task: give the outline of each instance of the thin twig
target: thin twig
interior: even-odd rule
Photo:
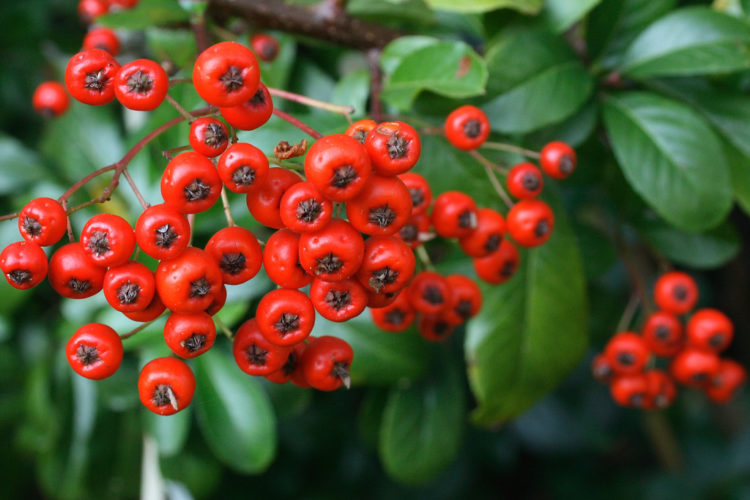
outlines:
[[[221,193],[221,197],[224,211],[227,222],[229,227],[237,226],[232,216],[229,202],[225,187],[222,187]]]
[[[306,96],[283,90],[269,87],[268,90],[271,95],[302,104],[311,107],[320,109],[334,113],[345,115],[351,115],[355,111],[353,107],[334,104],[310,98]]]
[[[620,332],[628,330],[631,325],[634,316],[640,303],[639,297],[636,293],[632,293],[630,298],[616,327],[616,332]]]
[[[380,97],[382,89],[382,71],[379,64],[381,52],[379,49],[372,49],[367,52],[367,56],[371,78],[370,101],[370,113],[375,121],[382,121],[382,102]]]
[[[166,94],[165,99],[190,123],[194,118],[189,111],[188,111],[171,96],[168,94]]]
[[[536,159],[540,159],[540,153],[532,150],[510,144],[495,142],[485,142],[480,148],[484,148],[504,151],[521,154],[530,158]]]
[[[126,180],[130,186],[139,202],[144,210],[149,208],[150,204],[146,201],[129,173],[126,168],[122,173]]]
[[[434,272],[435,268],[432,262],[426,249],[422,244],[415,249],[415,252],[425,268]]]
[[[671,471],[676,471],[682,468],[684,464],[684,459],[677,440],[672,429],[663,412],[652,411],[643,413],[643,424],[650,441],[658,458],[664,469]]]
[[[191,149],[191,145],[186,145],[178,147],[172,148],[165,150],[162,151],[162,156],[169,160],[173,159],[174,152],[175,153],[177,153]]]
[[[71,243],[76,241],[74,234],[70,217],[68,213],[67,206],[67,200],[65,199],[61,201],[62,209],[66,211],[66,226],[68,238]]]
[[[143,330],[152,324],[160,318],[167,314],[167,311],[164,312],[154,319],[150,321],[144,323],[126,333],[120,335],[120,339],[125,339],[129,338],[133,336],[137,333]]]
[[[495,168],[495,164],[475,150],[468,152],[483,166],[491,184],[505,204],[510,208],[515,204],[500,183],[493,170]]]
[[[216,316],[213,317],[214,322],[218,325],[220,329],[227,337],[230,341],[234,339],[234,333]]]
[[[293,125],[317,140],[323,137],[323,135],[299,120],[288,114],[274,107],[273,114]]]

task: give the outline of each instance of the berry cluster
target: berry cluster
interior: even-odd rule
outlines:
[[[692,277],[682,272],[670,272],[661,276],[655,284],[654,298],[659,310],[647,316],[640,334],[625,331],[615,334],[610,340],[602,353],[595,357],[592,364],[593,375],[597,380],[609,384],[613,399],[622,406],[646,409],[661,409],[671,405],[677,394],[676,382],[684,386],[702,390],[713,402],[722,403],[729,401],[738,388],[743,385],[747,377],[746,371],[737,361],[718,357],[731,343],[734,332],[733,322],[723,313],[715,309],[700,309],[692,313],[684,327],[679,316],[691,313],[698,299],[698,288]],[[671,360],[668,369],[655,368],[655,356]]]

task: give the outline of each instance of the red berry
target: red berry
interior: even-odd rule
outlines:
[[[726,349],[732,341],[734,334],[734,327],[732,322],[725,314],[718,310],[714,309],[700,309],[694,313],[688,322],[687,327],[687,340],[690,345],[697,348],[712,350],[718,353]]]
[[[62,115],[69,108],[69,98],[64,86],[58,82],[52,81],[48,81],[42,83],[36,88],[32,97],[32,105],[36,112],[45,118],[49,118]]]
[[[209,307],[222,286],[222,277],[220,269],[214,260],[202,250],[189,246],[180,256],[174,259],[160,262],[155,273],[157,291],[165,306],[174,312],[199,312],[204,311]]]
[[[670,313],[663,311],[657,311],[647,317],[642,330],[642,337],[649,349],[657,355],[670,357],[675,355],[682,349],[684,342],[683,328],[682,324],[676,316]]]
[[[225,304],[227,299],[227,291],[226,286],[222,284],[214,298],[208,308],[205,309],[205,312],[211,316],[213,316],[221,310]]]
[[[225,125],[220,121],[211,117],[202,117],[195,120],[191,123],[188,137],[190,145],[196,152],[208,157],[212,158],[222,154],[227,147],[229,142],[228,131]]]
[[[266,226],[278,229],[285,227],[280,215],[281,205],[281,200],[286,191],[293,185],[302,182],[298,175],[288,170],[281,168],[275,167],[269,169],[266,180],[262,186],[252,190],[247,194],[246,201],[249,211],[257,221]]]
[[[321,229],[327,225],[333,216],[333,205],[330,200],[323,196],[311,182],[300,182],[289,187],[281,198],[280,205],[280,216],[283,224],[291,230],[299,233],[306,232],[314,232]]]
[[[184,361],[170,357],[155,359],[146,364],[141,370],[138,382],[139,397],[143,405],[151,411],[160,415],[171,415],[187,407],[193,399],[195,388],[195,378],[189,367]]]
[[[425,214],[432,201],[432,192],[425,178],[418,174],[411,172],[408,172],[398,175],[398,177],[408,189],[412,202],[412,215]]]
[[[197,152],[183,152],[172,159],[168,164],[162,175],[161,184],[161,193],[165,203],[186,214],[202,212],[211,208],[220,196],[222,184],[216,169],[209,159]]]
[[[95,49],[105,50],[113,56],[116,56],[119,52],[120,45],[119,40],[114,31],[106,27],[98,27],[90,30],[84,37],[82,47],[84,50]]]
[[[394,332],[400,332],[406,330],[414,321],[416,314],[408,299],[408,294],[402,293],[397,295],[396,299],[389,305],[379,308],[371,308],[370,310],[374,324],[385,331]]]
[[[113,329],[106,325],[98,323],[90,323],[79,328],[66,344],[66,357],[72,368],[80,375],[87,378],[99,380],[113,375],[119,367],[123,357],[123,345],[120,337]]]
[[[747,373],[744,367],[736,361],[729,359],[723,359],[720,363],[719,369],[714,375],[709,386],[706,389],[706,393],[713,402],[720,403],[725,403],[732,399],[734,395],[741,386],[744,385],[747,379]]]
[[[41,246],[55,245],[65,234],[67,226],[67,215],[60,203],[53,199],[42,197],[31,201],[23,208],[19,214],[18,221],[19,231],[22,237],[27,241],[35,243]]]
[[[512,207],[507,215],[508,232],[513,239],[520,245],[528,248],[538,246],[546,242],[551,235],[554,228],[554,214],[548,205],[543,201],[532,199],[528,199],[519,201]]]
[[[370,131],[371,131],[377,126],[376,122],[370,119],[364,119],[353,122],[345,131],[345,135],[349,136],[355,139],[360,143],[364,144],[366,138]]]
[[[648,400],[655,408],[662,409],[669,407],[675,400],[677,393],[677,389],[671,377],[661,370],[652,369],[645,372],[648,386]]]
[[[684,314],[692,310],[698,299],[698,289],[697,285],[691,276],[683,272],[670,272],[661,276],[657,281],[654,287],[654,298],[657,305],[660,309],[676,314]]]
[[[247,229],[235,226],[221,229],[212,236],[206,245],[205,251],[218,265],[222,273],[223,283],[233,285],[244,283],[254,277],[260,270],[262,263],[262,250],[255,235]]]
[[[268,175],[269,167],[268,159],[261,150],[247,143],[237,143],[228,147],[218,160],[217,167],[218,174],[225,186],[230,190],[237,193],[247,193],[263,185]]]
[[[538,167],[531,163],[525,162],[514,166],[508,173],[506,180],[507,187],[511,195],[519,199],[528,199],[537,197],[541,192],[543,188],[544,182],[542,174]]]
[[[612,366],[607,357],[603,354],[598,354],[593,359],[591,365],[592,376],[598,381],[602,383],[609,383],[614,375],[614,372]]]
[[[273,99],[264,83],[260,83],[257,91],[248,99],[236,105],[228,107],[221,107],[219,110],[222,116],[228,124],[237,129],[244,130],[254,130],[265,124],[270,118],[273,113]]]
[[[418,319],[417,328],[421,336],[426,340],[433,342],[441,342],[447,340],[453,333],[457,325],[446,318],[441,314],[424,314]]]
[[[267,375],[281,369],[287,360],[290,352],[290,348],[277,345],[268,341],[261,332],[255,318],[244,322],[236,333],[233,342],[233,354],[236,362],[240,369],[246,373],[254,376]]]
[[[169,86],[169,78],[162,66],[154,61],[146,59],[137,59],[121,67],[117,73],[114,86],[115,96],[122,105],[129,109],[143,111],[147,111],[155,109],[163,102],[167,94]]]
[[[403,290],[403,289],[392,292],[384,293],[376,293],[365,290],[368,296],[367,307],[371,308],[371,309],[387,307],[395,302]]]
[[[49,281],[53,289],[59,294],[65,297],[77,299],[87,298],[99,292],[102,288],[106,268],[94,265],[84,250],[80,241],[62,246],[53,253],[49,261]]]
[[[645,342],[638,334],[631,332],[620,332],[612,337],[605,348],[604,353],[616,374],[634,374],[642,371],[648,361],[650,356],[650,352]]]
[[[270,62],[276,59],[280,49],[279,43],[274,36],[263,33],[252,35],[250,42],[251,48],[259,59],[266,62]]]
[[[412,249],[416,248],[432,236],[430,232],[430,218],[425,214],[419,214],[417,215],[412,215],[394,236],[397,237],[406,243]]]
[[[406,291],[410,302],[413,308],[418,312],[430,315],[436,315],[447,309],[450,305],[451,294],[450,287],[446,279],[438,273],[430,271],[420,271],[415,277]]]
[[[391,235],[398,231],[411,216],[412,205],[408,190],[401,180],[396,177],[385,177],[374,175],[369,178],[361,192],[346,203],[346,212],[349,222],[359,231],[369,235]]]
[[[445,124],[445,134],[447,138],[452,145],[459,149],[466,150],[474,150],[481,146],[489,136],[490,130],[490,125],[487,115],[480,109],[474,106],[468,105],[464,105],[451,112],[446,119]]]
[[[575,151],[568,145],[562,142],[551,142],[544,146],[540,154],[540,164],[545,173],[551,177],[557,179],[563,179],[572,174],[576,167],[577,159]]]
[[[267,241],[263,255],[263,262],[265,270],[271,280],[278,285],[285,288],[302,288],[311,282],[312,278],[301,266],[299,260],[299,235],[287,229],[282,229],[272,234]]]
[[[305,379],[301,369],[301,359],[307,346],[303,341],[291,347],[286,360],[281,368],[269,374],[265,375],[265,378],[274,383],[281,384],[291,381],[295,385],[302,388],[309,388],[310,386]]]
[[[323,195],[333,201],[344,201],[352,199],[362,191],[371,173],[371,163],[366,148],[355,139],[347,135],[339,134],[322,137],[311,146],[305,158],[305,175],[309,182],[313,183]]]
[[[119,63],[106,51],[99,49],[91,49],[80,52],[72,57],[67,65],[65,73],[65,81],[66,87],[71,96],[83,103],[93,105],[104,105],[115,99],[115,80],[120,67]]]
[[[136,244],[134,231],[128,222],[120,216],[109,214],[97,214],[88,221],[83,228],[80,239],[82,248],[92,263],[100,267],[116,266],[127,262],[133,253]]]
[[[139,0],[108,0],[110,4],[110,5],[114,5],[127,9],[135,7],[138,4]]]
[[[175,208],[166,204],[160,204],[149,207],[139,216],[135,229],[135,235],[138,246],[148,255],[158,260],[168,260],[177,257],[188,247],[191,229],[187,218]]]
[[[386,236],[372,236],[365,242],[364,257],[356,276],[359,281],[368,292],[380,294],[394,292],[403,288],[413,278],[416,262],[412,250],[403,242],[397,238]]]
[[[349,389],[350,381],[349,368],[353,359],[353,351],[347,342],[339,338],[328,336],[322,336],[311,341],[305,350],[301,360],[301,368],[305,378],[311,387],[323,391],[334,391],[343,385]]]
[[[445,277],[450,289],[449,305],[442,315],[444,319],[457,325],[465,322],[472,317],[479,313],[482,303],[482,296],[481,291],[478,286],[472,279],[460,274],[453,274]]]
[[[138,262],[132,261],[108,269],[104,278],[103,288],[105,297],[110,306],[119,311],[124,312],[142,311],[149,307],[155,295],[155,282],[153,273],[144,265]]]
[[[79,0],[78,7],[78,15],[85,24],[90,24],[98,17],[107,13],[109,9],[109,6],[106,0]]]
[[[164,338],[167,345],[176,355],[185,358],[194,358],[207,351],[213,346],[216,335],[216,328],[213,320],[205,311],[195,313],[172,313],[168,318],[164,327]]]
[[[302,267],[308,274],[327,281],[339,281],[351,277],[361,266],[363,259],[365,245],[362,236],[347,222],[340,219],[332,219],[328,225],[320,231],[301,234],[299,242],[299,260]]]
[[[125,316],[134,321],[143,322],[148,322],[157,318],[165,311],[166,307],[161,300],[157,292],[155,293],[151,302],[144,310],[129,312],[124,312]]]
[[[313,306],[319,314],[330,321],[341,322],[346,321],[359,315],[366,306],[368,298],[364,288],[354,278],[335,282],[328,282],[317,279],[313,279],[310,289],[310,298]]]
[[[276,289],[266,294],[259,302],[256,313],[258,327],[269,342],[283,346],[290,346],[303,340],[311,333],[315,320],[315,311],[309,296],[297,290],[287,289]]]
[[[260,72],[256,58],[250,49],[238,43],[228,41],[215,44],[202,52],[196,60],[193,71],[193,83],[198,94],[209,104],[219,107],[236,106],[253,97],[257,90],[260,82]]]
[[[616,403],[624,407],[643,408],[650,405],[649,396],[649,386],[647,376],[643,373],[636,373],[616,377],[611,383],[610,388],[611,394]]]
[[[367,136],[364,144],[372,162],[373,169],[377,174],[385,176],[394,176],[405,172],[412,168],[418,160],[421,152],[421,143],[417,132],[408,124],[397,121],[395,122],[384,122],[377,125]]]
[[[714,376],[719,372],[720,366],[720,360],[715,352],[701,350],[693,348],[686,348],[674,357],[670,369],[672,375],[676,381],[686,386],[702,388],[708,386],[711,382]]]
[[[18,289],[28,289],[34,287],[39,283],[47,276],[48,268],[47,256],[40,246],[35,243],[24,241],[13,243],[4,248],[0,254],[0,268],[5,276],[9,284]]]
[[[503,240],[506,230],[506,222],[504,217],[496,211],[491,209],[483,208],[476,211],[476,228],[470,234],[459,239],[459,244],[466,255],[473,257],[485,257],[498,250]]]
[[[476,273],[483,281],[493,284],[501,284],[508,280],[514,276],[518,268],[520,260],[520,255],[516,247],[509,241],[504,239],[500,244],[498,250],[485,257],[473,259],[473,266]]]
[[[431,216],[432,224],[438,234],[445,238],[458,238],[469,236],[477,226],[477,208],[473,199],[469,196],[463,193],[456,191],[449,191],[439,195],[436,199],[435,203]]]

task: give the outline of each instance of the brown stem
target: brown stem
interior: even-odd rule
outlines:
[[[330,2],[324,7],[317,5],[312,7],[289,4],[280,0],[210,0],[208,13],[215,18],[224,19],[231,16],[239,16],[264,29],[274,29],[325,40],[336,44],[364,50],[383,47],[402,33],[381,25],[369,23],[354,17],[339,9],[337,13],[329,8],[331,3],[340,5],[344,2]]]
[[[382,102],[380,98],[382,90],[382,72],[379,63],[381,51],[378,49],[370,49],[367,54],[371,77],[370,108],[370,113],[375,121],[382,121]]]
[[[338,105],[310,98],[306,96],[283,90],[269,87],[268,90],[271,95],[296,102],[307,106],[325,110],[327,111],[344,115],[350,115],[356,110],[351,106],[346,106]]]
[[[208,35],[207,32],[204,17],[202,13],[201,15],[195,17],[191,22],[194,35],[196,42],[196,46],[198,54],[202,53],[205,50],[209,47]]]
[[[167,313],[166,311],[160,315],[156,318],[150,321],[144,323],[126,333],[120,335],[120,339],[126,339],[133,336],[139,332],[143,330],[149,326]]]
[[[475,150],[469,151],[469,152],[484,168],[490,182],[499,196],[509,208],[513,207],[514,203],[497,178],[493,170],[498,168],[495,164]]]
[[[671,471],[676,471],[682,468],[684,464],[684,460],[679,445],[673,431],[668,422],[663,412],[645,412],[643,416],[643,424],[650,441],[658,458],[664,469]]]
[[[150,207],[150,203],[146,202],[144,198],[131,176],[129,172],[125,169],[122,173],[126,180],[130,186],[139,202],[144,210]]]
[[[273,114],[295,126],[315,139],[319,139],[323,137],[320,133],[310,127],[299,120],[288,114],[274,107]]]
[[[166,94],[165,98],[188,122],[192,121],[193,117],[190,113],[171,96],[168,94]]]
[[[68,238],[71,243],[76,241],[73,231],[71,220],[68,214],[66,217],[66,226]],[[67,200],[62,200],[61,204],[64,210],[68,213],[67,207]]]
[[[231,210],[228,198],[225,187],[223,187],[221,191],[221,195],[222,203],[226,219],[229,227],[232,227],[237,225],[232,217]]]

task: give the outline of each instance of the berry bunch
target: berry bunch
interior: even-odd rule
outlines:
[[[608,384],[613,398],[619,405],[650,410],[671,406],[677,395],[676,383],[703,391],[713,402],[726,403],[747,379],[746,370],[737,361],[718,357],[731,343],[734,332],[733,322],[723,313],[715,309],[700,309],[693,312],[684,326],[679,316],[691,313],[698,299],[698,287],[692,277],[682,272],[670,272],[661,276],[655,284],[654,298],[659,310],[648,315],[639,334],[627,331],[617,333],[610,339],[603,352],[595,357],[592,364],[592,373],[597,380]],[[668,369],[656,368],[656,356],[670,361]]]

